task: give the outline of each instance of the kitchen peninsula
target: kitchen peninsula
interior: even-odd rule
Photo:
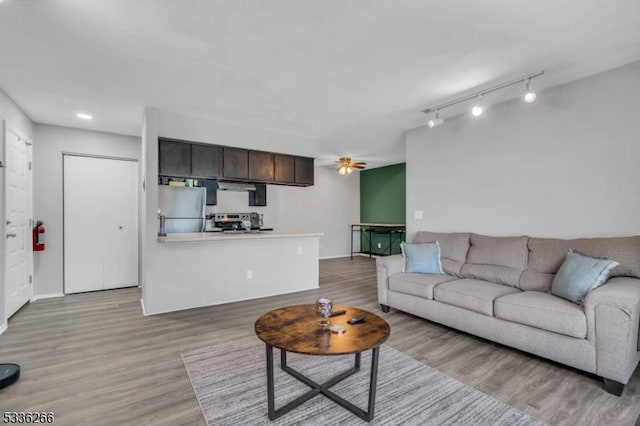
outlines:
[[[153,283],[153,292],[149,292],[145,304],[151,303],[165,312],[270,296],[317,288],[319,283],[319,239],[323,233],[277,232],[237,233],[204,233],[169,234],[165,237],[157,237],[157,245],[155,249],[156,265],[147,271],[147,281]]]

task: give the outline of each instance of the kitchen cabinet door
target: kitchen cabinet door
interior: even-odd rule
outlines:
[[[249,206],[267,206],[267,184],[255,184],[256,190],[254,191],[248,191],[249,195]]]
[[[295,183],[299,185],[305,186],[309,186],[314,184],[314,159],[306,157],[295,157]]]
[[[274,156],[274,182],[281,183],[287,183],[291,184],[295,182],[295,157],[290,155],[276,154]]]
[[[239,148],[223,147],[223,178],[240,179],[247,180],[249,175],[248,170],[248,150]]]
[[[256,182],[272,182],[274,174],[274,156],[272,153],[259,151],[249,151],[249,180]]]
[[[216,179],[222,176],[223,159],[222,156],[222,147],[213,145],[192,144],[191,159],[191,176],[195,177]]]
[[[159,175],[182,177],[191,177],[191,144],[189,143],[162,139],[159,139]]]
[[[206,205],[217,205],[217,191],[218,185],[216,181],[203,180],[199,182],[201,187],[205,187],[207,192],[206,195]]]

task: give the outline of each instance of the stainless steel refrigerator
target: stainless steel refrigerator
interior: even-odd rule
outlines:
[[[166,220],[165,229],[167,233],[185,233],[202,232],[204,229],[204,222],[206,199],[206,188],[202,187],[174,187],[163,185],[159,185],[158,196],[158,207],[161,213],[165,216]]]

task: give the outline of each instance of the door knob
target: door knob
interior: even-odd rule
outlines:
[[[12,221],[11,220],[7,220],[6,223],[8,225],[12,224]]]
[[[17,236],[17,234],[15,233],[7,233],[6,236],[6,238],[13,238]]]
[[[119,226],[119,229],[122,230],[123,228],[123,226]]]

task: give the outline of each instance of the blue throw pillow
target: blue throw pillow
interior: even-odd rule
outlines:
[[[610,258],[605,258],[591,257],[572,249],[567,253],[566,258],[554,278],[552,284],[552,294],[578,304],[581,303],[588,292],[604,284],[608,279],[612,270],[620,263]]]
[[[401,248],[405,261],[405,272],[412,273],[443,274],[440,255],[440,248],[438,242],[434,242],[417,244],[411,244],[404,242],[401,243]]]

